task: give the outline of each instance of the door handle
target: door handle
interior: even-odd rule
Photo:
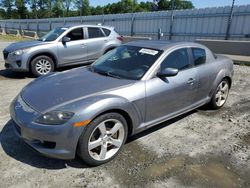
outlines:
[[[83,43],[84,44],[81,44],[82,49],[83,48],[87,45]]]
[[[190,78],[187,82],[187,84],[193,85],[195,80],[196,79]]]

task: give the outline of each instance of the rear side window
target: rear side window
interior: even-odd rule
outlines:
[[[72,40],[70,41],[82,40],[84,38],[83,35],[83,29],[81,28],[76,28],[78,29],[74,29],[67,34],[67,38],[68,37]]]
[[[109,29],[103,28],[102,29],[107,37],[108,36],[109,36],[111,32]]]
[[[188,51],[188,49],[187,48],[183,48],[174,51],[170,53],[162,63],[161,66],[161,70],[164,70],[166,68],[175,68],[179,70],[182,70],[190,67],[191,65],[189,58]]]
[[[95,38],[104,37],[104,35],[100,28],[93,28],[89,27],[88,30],[89,39],[90,38]]]
[[[197,66],[205,63],[206,61],[206,53],[204,49],[198,48],[192,48],[192,52],[194,60],[194,65]]]

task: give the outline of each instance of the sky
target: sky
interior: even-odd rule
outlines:
[[[191,0],[195,8],[203,8],[210,7],[227,6],[231,6],[232,2],[232,0]],[[112,3],[120,1],[118,0],[89,0],[91,6],[105,5],[109,3]],[[235,5],[243,5],[250,4],[250,0],[235,0]],[[138,2],[145,1],[147,1],[148,0],[142,0],[138,0]],[[149,0],[148,1],[152,1],[153,3],[153,0]]]

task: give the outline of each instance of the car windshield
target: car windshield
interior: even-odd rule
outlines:
[[[162,53],[162,51],[148,48],[132,46],[123,45],[109,52],[100,58],[93,64],[90,66],[90,70],[94,72],[108,76],[125,79],[140,80],[143,76],[159,57]]]
[[[53,41],[57,39],[62,33],[68,29],[69,28],[56,28],[52,30],[45,35],[39,39],[37,40],[41,41],[45,41],[43,42],[49,41]]]

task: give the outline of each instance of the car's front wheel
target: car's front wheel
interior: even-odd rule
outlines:
[[[87,165],[93,166],[100,165],[107,162],[111,160],[118,154],[125,142],[127,137],[127,125],[126,121],[123,116],[117,113],[108,113],[100,116],[93,120],[85,129],[81,135],[79,139],[78,148],[78,154]]]
[[[215,91],[215,92],[212,97],[210,104],[213,109],[217,109],[223,106],[226,102],[228,95],[230,86],[229,85],[229,81],[227,79],[223,79],[218,85]]]
[[[53,60],[49,57],[47,56],[41,55],[43,56],[39,56],[33,59],[31,63],[31,71],[33,75],[37,77],[43,75],[45,75],[49,73],[54,71],[55,68]]]

